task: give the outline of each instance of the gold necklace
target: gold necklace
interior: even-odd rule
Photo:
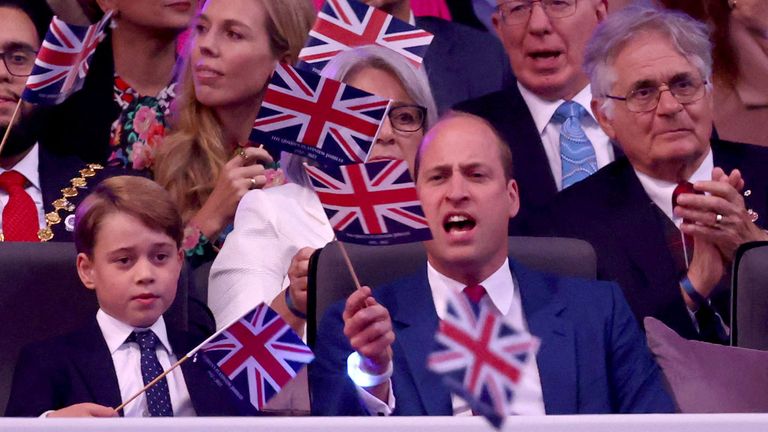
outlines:
[[[103,169],[103,166],[96,164],[89,164],[84,168],[79,171],[80,176],[70,179],[71,186],[61,189],[62,197],[52,202],[54,211],[45,214],[46,227],[39,230],[37,234],[38,238],[41,242],[47,242],[54,238],[54,234],[51,228],[62,221],[62,217],[59,215],[59,211],[64,210],[68,212],[73,212],[76,206],[67,199],[77,196],[79,193],[78,189],[83,189],[87,187],[88,179],[95,176],[97,171]],[[5,241],[3,233],[0,231],[0,242]]]

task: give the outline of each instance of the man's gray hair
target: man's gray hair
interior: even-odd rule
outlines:
[[[646,5],[628,7],[610,15],[596,29],[586,47],[583,68],[590,79],[593,98],[603,98],[602,107],[610,115],[612,101],[604,96],[611,94],[611,89],[617,79],[613,64],[617,55],[631,41],[644,34],[660,34],[666,37],[677,50],[682,55],[698,69],[703,80],[711,81],[712,61],[712,47],[707,26],[683,13]]]
[[[436,106],[423,65],[418,69],[414,66],[403,56],[389,49],[374,45],[370,45],[355,48],[338,54],[321,70],[323,76],[344,82],[363,68],[369,67],[385,71],[395,76],[411,99],[417,104],[427,109],[427,116],[424,127],[425,133],[437,120],[438,116]],[[281,158],[281,163],[288,178],[293,182],[308,186],[309,184],[302,166],[305,159],[285,152]]]

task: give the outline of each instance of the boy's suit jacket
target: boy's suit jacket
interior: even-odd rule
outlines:
[[[31,345],[22,350],[15,370],[11,392],[5,415],[17,417],[39,416],[46,411],[59,409],[78,403],[90,402],[110,407],[116,407],[122,402],[116,374],[109,350],[95,318],[88,327],[60,337]],[[209,375],[204,362],[195,362],[191,359],[180,365],[193,406],[198,416],[233,416],[239,414],[230,398],[229,390],[218,386]],[[195,346],[192,338],[186,333],[175,331],[168,327],[168,338],[178,359]]]

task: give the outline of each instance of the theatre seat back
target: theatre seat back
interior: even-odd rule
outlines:
[[[733,322],[731,332],[732,345],[745,348],[768,350],[768,241],[745,243],[736,251],[732,272],[732,318]]]
[[[98,308],[94,292],[82,286],[77,274],[75,264],[76,251],[73,243],[19,243],[5,242],[0,245],[0,412],[5,412],[13,372],[19,351],[27,343],[44,339],[76,329],[93,319]]]
[[[558,274],[592,279],[596,278],[596,256],[593,248],[587,241],[565,238],[543,237],[509,237],[509,256],[529,267],[541,271]],[[308,289],[308,309],[307,332],[308,342],[313,346],[319,321],[327,307],[352,293],[355,287],[340,250],[338,242],[332,242],[315,252],[310,261]],[[396,280],[424,269],[426,261],[426,253],[422,242],[388,246],[368,246],[344,244],[361,283],[374,288]]]

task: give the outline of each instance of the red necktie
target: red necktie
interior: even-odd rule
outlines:
[[[470,301],[475,305],[479,304],[481,300],[486,293],[485,289],[482,285],[478,285],[468,286],[464,288],[463,292]]]
[[[3,209],[2,218],[2,229],[5,241],[17,241],[40,242],[37,234],[39,227],[37,208],[31,196],[25,191],[24,186],[27,180],[23,175],[16,171],[7,171],[0,175],[0,187],[10,195],[7,203]]]
[[[688,182],[680,182],[673,191],[672,198],[673,211],[676,206],[679,195],[684,193],[697,194],[703,194],[695,190],[692,183]],[[685,247],[686,266],[689,264],[693,253],[693,238],[689,235],[683,234],[683,239]],[[691,221],[683,218],[683,223],[691,223]]]

